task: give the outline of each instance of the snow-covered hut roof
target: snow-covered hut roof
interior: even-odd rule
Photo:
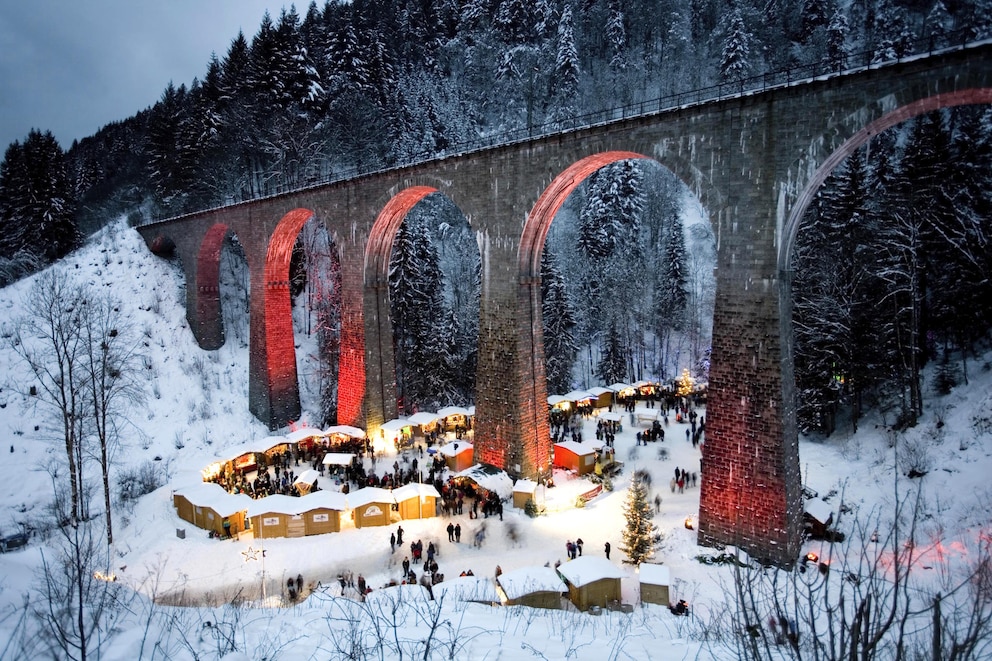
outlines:
[[[627,575],[621,569],[605,558],[597,556],[582,556],[558,566],[558,572],[574,586],[579,587],[604,579],[618,579],[623,578]]]
[[[318,491],[302,497],[295,497],[279,494],[270,495],[260,499],[252,500],[247,509],[250,517],[267,514],[276,514],[297,515],[317,509],[329,509],[339,511],[347,510],[347,503],[344,495],[334,491]]]
[[[536,491],[538,484],[534,481],[527,479],[518,479],[516,483],[513,486],[513,493],[524,493],[533,495]]]
[[[806,501],[805,506],[805,512],[822,524],[827,524],[833,513],[832,507],[822,499],[817,498]]]
[[[582,401],[595,398],[593,394],[585,390],[572,390],[563,396],[569,401],[575,402]]]
[[[317,471],[312,469],[306,469],[297,476],[294,481],[294,484],[314,484],[318,479],[319,475]]]
[[[439,415],[435,413],[424,411],[423,411],[412,414],[406,421],[411,425],[417,425],[417,426],[430,424],[435,422],[440,419]]]
[[[508,599],[517,599],[526,595],[538,592],[553,592],[562,593],[568,589],[556,571],[550,567],[536,566],[534,567],[525,567],[505,572],[498,577],[497,581]]]
[[[397,503],[416,497],[431,497],[440,498],[440,494],[433,485],[421,483],[412,482],[392,490],[392,494]]]
[[[232,494],[216,483],[206,483],[202,482],[176,489],[175,493],[180,495],[195,506],[211,508],[221,517],[226,517],[247,509],[253,501],[250,497],[244,494]]]
[[[559,395],[550,395],[547,399],[549,405],[553,407],[563,402],[570,401],[566,397]]]
[[[583,456],[595,453],[596,448],[594,448],[588,443],[580,443],[568,440],[554,444],[555,449],[561,448],[569,451],[579,456]]]
[[[322,460],[322,464],[326,466],[331,465],[337,465],[346,466],[351,463],[355,455],[352,453],[326,453]]]
[[[348,425],[336,425],[330,427],[323,433],[327,435],[336,434],[342,434],[354,438],[359,438],[357,439],[365,438],[366,432],[360,428]]]
[[[387,503],[392,504],[394,499],[391,491],[377,487],[365,487],[352,492],[347,495],[347,503],[352,509],[373,503]]]
[[[482,464],[476,464],[456,474],[456,476],[469,478],[482,487],[497,494],[501,498],[508,498],[512,496],[513,482],[507,473],[494,467]]]
[[[322,430],[310,427],[305,427],[292,431],[285,435],[286,442],[297,443],[306,439],[314,437],[319,437],[325,434]]]
[[[448,443],[437,448],[438,452],[443,455],[453,457],[467,451],[472,451],[473,447],[472,443],[460,440]]]
[[[597,397],[601,395],[614,392],[609,388],[599,386],[595,386],[587,389],[589,393]]]
[[[439,417],[444,418],[455,415],[470,415],[468,408],[457,406],[447,406],[439,409],[437,413]]]
[[[664,586],[669,586],[671,579],[669,567],[664,565],[649,563],[643,563],[639,565],[639,576],[641,584]]]
[[[386,422],[381,425],[381,429],[388,431],[392,431],[396,432],[400,431],[404,428],[412,426],[412,423],[403,418],[396,418]]]
[[[634,386],[622,382],[617,382],[606,387],[615,392],[621,392],[621,391],[634,389]]]
[[[264,438],[251,440],[246,442],[240,446],[233,448],[224,451],[227,456],[234,457],[239,457],[251,453],[263,453],[276,446],[289,443],[285,436],[269,436]]]
[[[436,601],[443,599],[448,600],[467,601],[489,603],[500,601],[495,584],[492,580],[479,576],[466,576],[446,579],[441,583],[435,584],[432,588]]]

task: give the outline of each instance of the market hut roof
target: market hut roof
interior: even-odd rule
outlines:
[[[407,420],[408,424],[418,426],[431,424],[439,420],[441,418],[438,414],[425,411],[421,411],[410,416]]]
[[[398,432],[407,427],[411,427],[413,423],[406,419],[402,418],[396,418],[386,422],[381,425],[381,429],[388,431]]]
[[[513,486],[513,493],[524,493],[533,495],[536,491],[538,485],[537,482],[527,479],[519,479]]]
[[[351,437],[360,439],[365,438],[367,432],[357,427],[346,425],[336,425],[330,427],[324,431],[324,435],[341,434]]]
[[[479,576],[465,576],[451,579],[446,579],[442,582],[434,585],[432,589],[436,600],[447,599],[454,599],[460,601],[467,601],[488,603],[501,601],[494,582],[487,578]]]
[[[294,484],[314,484],[318,479],[319,475],[317,471],[312,469],[308,469],[301,472],[300,475],[295,478]]]
[[[471,443],[464,441],[455,441],[441,446],[437,449],[439,453],[445,456],[454,457],[464,452],[473,450],[473,446]]]
[[[244,494],[232,494],[216,483],[205,483],[201,482],[184,487],[176,488],[175,493],[182,496],[193,505],[213,509],[220,517],[227,517],[241,511],[245,511],[253,501],[250,497]]]
[[[639,566],[639,578],[641,584],[665,586],[669,586],[671,579],[670,570],[668,566],[650,563],[641,563]]]
[[[440,494],[433,485],[421,483],[412,482],[392,490],[392,494],[397,503],[416,497],[429,497],[440,498]]]
[[[580,443],[569,440],[554,444],[555,449],[560,448],[565,449],[579,456],[594,454],[596,450],[590,443]]]
[[[347,466],[351,463],[355,455],[352,453],[326,453],[322,460],[322,464],[326,466],[333,465]]]
[[[620,579],[626,576],[625,572],[605,558],[597,556],[582,556],[558,566],[558,572],[574,586],[579,587],[604,579]]]
[[[352,509],[373,503],[387,503],[392,504],[394,499],[391,491],[377,487],[365,487],[352,492],[347,495],[347,503]]]
[[[561,578],[555,570],[549,567],[537,566],[516,569],[502,573],[496,580],[508,598],[512,600],[537,592],[555,592],[562,593],[567,589]]]
[[[285,435],[285,442],[297,443],[308,438],[324,436],[325,432],[319,429],[308,427],[304,427],[293,431]]]
[[[467,408],[458,406],[447,406],[439,409],[437,413],[439,417],[444,418],[455,415],[463,415],[467,416],[471,414]]]

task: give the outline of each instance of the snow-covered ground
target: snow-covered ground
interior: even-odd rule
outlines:
[[[635,427],[626,416],[615,445],[624,469],[613,487],[577,509],[574,498],[592,487],[588,482],[559,473],[556,488],[537,491],[549,513],[533,519],[507,504],[502,520],[454,517],[463,527],[462,543],[448,543],[445,518],[403,521],[404,541],[436,542],[440,570],[449,582],[467,569],[488,581],[499,565],[504,572],[567,561],[565,542],[582,537],[585,555],[603,556],[606,541],[612,544],[611,560],[627,573],[622,582],[623,602],[635,605],[632,614],[605,612],[600,615],[459,602],[450,595],[429,604],[401,589],[382,590],[387,581],[401,578],[400,562],[409,549],[390,550],[390,528],[368,528],[299,539],[218,541],[178,518],[172,506],[171,488],[198,479],[200,469],[247,440],[271,435],[247,410],[247,350],[229,344],[215,353],[198,349],[186,325],[178,269],[149,254],[135,231],[116,225],[59,265],[94,286],[112,288],[143,338],[149,393],[114,460],[119,468],[150,462],[167,467],[171,483],[140,499],[132,512],[117,511],[111,570],[129,598],[109,621],[104,659],[171,658],[338,658],[360,647],[376,658],[423,657],[427,638],[436,657],[500,659],[735,658],[734,648],[700,637],[703,628],[733,606],[731,569],[696,560],[717,551],[699,546],[684,521],[698,512],[699,487],[673,494],[667,486],[676,466],[698,472],[700,452],[685,440],[684,424],[670,422],[665,442],[635,448]],[[903,478],[888,430],[873,417],[862,421],[857,435],[843,429],[825,441],[801,439],[800,458],[805,484],[826,500],[837,516],[843,499],[842,527],[856,545],[859,533],[843,523],[878,516],[883,529],[898,502],[921,486],[925,510],[916,537],[922,559],[918,573],[942,575],[942,563],[959,568],[974,558],[989,534],[992,413],[992,372],[989,355],[970,363],[970,383],[941,398],[929,398],[923,421],[895,446],[914,449],[929,471],[916,481]],[[42,523],[52,484],[45,465],[63,457],[47,412],[28,394],[26,373],[6,345],[0,348],[0,369],[7,379],[0,394],[0,430],[4,435],[5,479],[0,484],[0,532],[10,534],[20,522]],[[690,602],[693,617],[675,617],[665,607],[639,604],[637,570],[621,561],[622,504],[635,469],[646,469],[663,503],[654,521],[664,536],[654,558],[672,570],[672,598]],[[39,573],[46,545],[40,534],[26,548],[0,555],[0,642],[10,637],[26,598],[38,599]],[[5,325],[16,318],[33,278],[0,291],[0,317]],[[350,587],[342,599],[337,577],[342,570],[363,575],[378,598],[363,605]],[[281,585],[299,573],[313,591],[300,603],[284,603]],[[199,608],[152,605],[152,598],[195,604],[242,602],[240,607]],[[481,548],[472,545],[473,532],[483,525],[487,532]],[[817,541],[803,549],[827,557],[831,551]],[[396,609],[390,596],[402,594],[411,604]],[[256,602],[265,572],[268,600]],[[594,419],[587,422],[583,438],[594,439]]]

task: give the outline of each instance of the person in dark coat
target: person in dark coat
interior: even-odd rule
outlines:
[[[609,542],[606,542],[604,547],[606,559],[610,559],[611,545]]]

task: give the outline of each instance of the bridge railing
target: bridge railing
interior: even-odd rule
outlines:
[[[278,186],[262,195],[242,199],[238,203],[249,202],[369,175],[392,171],[432,161],[576,131],[612,122],[642,117],[761,92],[776,88],[804,83],[818,78],[848,75],[893,65],[903,61],[976,46],[987,42],[973,39],[977,31],[969,27],[901,44],[905,54],[888,57],[877,48],[791,67],[684,91],[679,91],[653,99],[577,115],[563,121],[549,122],[497,133],[478,136],[473,139],[452,144],[446,150],[426,153],[402,163],[385,166],[379,163],[336,169],[327,176],[303,185]]]

